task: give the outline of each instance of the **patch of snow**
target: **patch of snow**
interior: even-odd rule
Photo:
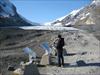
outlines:
[[[67,26],[72,24],[72,22],[69,22],[65,24]]]
[[[100,0],[95,0],[93,1],[92,1],[91,5],[95,5],[96,7],[100,7]]]
[[[56,19],[56,21],[59,20],[60,21],[64,19],[65,18],[67,18],[65,17],[69,15],[66,15],[60,18]]]
[[[53,25],[56,26],[61,26],[62,27],[63,26],[62,23],[57,23]]]
[[[81,20],[86,19],[88,15],[89,17],[90,13],[86,13],[88,14],[84,14],[80,19]]]
[[[74,10],[70,13],[72,17],[76,15],[80,10],[79,8],[78,10]]]
[[[0,15],[4,15],[1,17],[5,17],[3,18],[8,17],[10,16],[5,13],[1,12]]]
[[[93,4],[100,5],[100,0],[93,0],[91,4]]]
[[[86,16],[90,15],[90,13],[87,13]]]

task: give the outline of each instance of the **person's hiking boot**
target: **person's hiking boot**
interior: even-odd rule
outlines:
[[[61,64],[61,68],[64,68],[63,64],[62,66]]]
[[[64,68],[65,66],[66,65],[62,64],[61,67]]]
[[[58,65],[58,67],[61,67],[61,65]]]
[[[61,65],[64,67],[64,64]]]

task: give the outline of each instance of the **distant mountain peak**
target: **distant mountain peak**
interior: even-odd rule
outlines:
[[[0,0],[0,17],[7,17],[14,16],[16,13],[16,7],[8,0]]]

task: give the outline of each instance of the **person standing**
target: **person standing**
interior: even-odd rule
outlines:
[[[64,62],[63,51],[63,46],[65,45],[64,38],[62,38],[62,37],[59,33],[58,38],[57,45],[56,46],[58,58],[58,66],[61,67],[61,65],[64,66]]]

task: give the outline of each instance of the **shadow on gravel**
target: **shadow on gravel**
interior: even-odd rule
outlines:
[[[65,56],[72,56],[76,55],[76,53],[69,53]]]
[[[65,63],[64,67],[81,67],[92,66],[96,66],[100,67],[100,63],[86,63],[82,60],[78,61],[74,64],[66,63]]]
[[[36,65],[35,64],[31,64],[26,66],[24,71],[24,75],[40,75],[39,71]]]
[[[80,53],[67,53],[66,56],[73,56],[78,54],[83,55],[87,54],[87,52],[84,52]]]

